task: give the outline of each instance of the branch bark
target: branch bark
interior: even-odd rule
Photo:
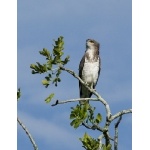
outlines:
[[[97,150],[102,150],[102,140],[104,137],[104,135],[102,134],[98,137],[99,143],[99,149]]]
[[[111,117],[110,121],[112,121],[117,118],[125,114],[132,113],[132,109],[127,109],[129,110],[123,110],[119,112],[112,116]]]
[[[34,150],[38,150],[38,148],[33,138],[28,130],[25,126],[20,120],[17,116],[17,120],[20,125],[26,133],[30,140],[34,148]]]
[[[96,129],[102,132],[105,130],[97,125],[93,124],[93,126],[91,126],[83,122],[82,125],[86,127],[88,129],[96,130],[94,129]]]
[[[118,150],[118,128],[120,121],[121,123],[122,116],[123,115],[121,115],[118,120],[116,124],[115,122],[115,131],[114,144],[114,150]]]
[[[72,102],[83,101],[88,100],[95,101],[99,101],[99,99],[97,98],[76,98],[78,99],[73,99],[61,101],[57,100],[56,101],[55,103],[50,106],[55,106],[59,104],[64,104],[65,103]]]

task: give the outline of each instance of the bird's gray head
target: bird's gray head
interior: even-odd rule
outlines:
[[[94,48],[95,50],[95,48],[99,50],[99,43],[96,41],[92,39],[87,39],[86,42],[86,48],[90,48],[90,49]]]

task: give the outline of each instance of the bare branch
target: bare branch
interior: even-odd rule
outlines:
[[[104,131],[104,129],[95,124],[92,125],[94,126],[91,126],[83,122],[82,125],[89,129],[95,130],[96,129],[102,132]]]
[[[111,137],[110,137],[109,133],[108,135],[109,139],[113,141],[115,140]]]
[[[99,149],[97,150],[102,150],[102,140],[104,137],[104,135],[102,134],[98,137],[99,145]]]
[[[121,122],[122,116],[123,115],[121,115],[118,120],[116,124],[115,122],[115,128],[118,128],[119,123]]]
[[[83,122],[82,125],[86,127],[88,129],[89,129],[96,130],[94,129],[89,125]]]
[[[38,150],[38,148],[33,138],[30,133],[25,126],[20,120],[17,116],[17,120],[20,125],[23,129],[23,131],[24,129],[31,142],[34,148],[34,150]]]
[[[107,102],[97,93],[95,89],[91,89],[77,74],[74,74],[76,73],[71,70],[67,69],[62,66],[60,66],[60,69],[65,71],[69,73],[75,77],[75,78],[79,80],[81,84],[82,84],[91,92],[96,96],[98,97],[96,98],[98,98],[101,103],[102,101],[103,106],[104,104],[105,106],[106,111],[107,115],[108,120],[111,116],[111,113],[110,108]]]
[[[123,110],[119,112],[112,116],[111,117],[110,121],[111,120],[112,121],[117,118],[125,114],[132,113],[132,109],[127,109],[129,110]]]
[[[105,139],[105,144],[107,147],[110,143],[110,139],[109,136],[108,131],[104,132],[106,131],[103,132]]]
[[[77,98],[79,99],[74,99],[66,100],[62,101],[56,100],[55,104],[50,105],[53,106],[55,106],[59,104],[62,104],[72,102],[83,101],[87,100],[94,101],[99,101],[99,99],[97,98]]]
[[[123,115],[121,115],[118,120],[115,124],[115,131],[114,144],[114,150],[118,150],[118,128],[120,121],[121,123],[122,116]]]

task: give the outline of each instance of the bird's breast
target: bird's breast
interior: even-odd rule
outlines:
[[[94,83],[94,85],[97,81],[99,74],[98,76],[99,70],[99,58],[98,61],[94,62],[89,62],[85,60],[85,62],[82,73],[82,78],[85,82],[89,84]]]

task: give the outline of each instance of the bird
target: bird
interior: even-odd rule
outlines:
[[[93,39],[87,39],[86,42],[86,48],[85,53],[82,58],[79,65],[79,76],[91,89],[95,89],[95,85],[96,86],[100,75],[101,67],[101,59],[99,53],[100,43]],[[90,98],[92,96],[92,92],[90,92],[79,80],[79,88],[80,98]],[[79,101],[80,104],[82,105],[86,103],[87,102],[89,103],[89,101]]]

